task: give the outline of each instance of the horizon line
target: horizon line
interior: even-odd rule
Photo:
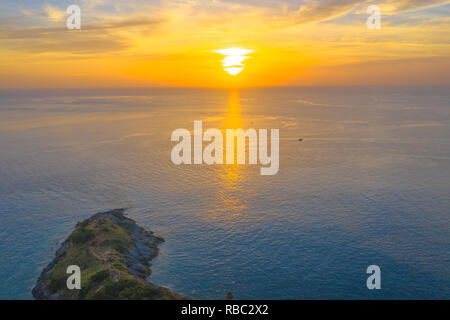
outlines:
[[[290,85],[268,86],[262,86],[228,87],[212,87],[190,86],[131,86],[109,87],[34,87],[26,88],[20,87],[4,88],[0,88],[0,92],[11,91],[32,91],[43,90],[41,91],[50,90],[116,90],[137,89],[189,89],[212,90],[225,90],[223,91],[236,90],[261,89],[282,88],[446,88],[450,87],[450,84],[445,84],[439,85],[433,84],[417,85],[400,84],[396,85]]]

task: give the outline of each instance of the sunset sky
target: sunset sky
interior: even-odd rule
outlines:
[[[301,86],[354,85],[450,85],[450,0],[388,0],[372,1],[350,0],[288,0],[178,0],[131,0],[125,1],[101,0],[77,1],[3,0],[0,5],[0,88],[182,86],[217,87],[248,87],[297,85]],[[250,52],[245,59],[243,71],[234,77],[223,70],[224,55],[217,52],[229,48],[243,48]],[[72,4],[78,4],[82,11],[82,30],[67,30],[65,9]],[[366,27],[367,7],[376,3],[382,10],[382,30],[370,30]]]

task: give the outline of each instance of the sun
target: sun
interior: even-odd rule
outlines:
[[[254,51],[252,50],[241,48],[228,48],[226,49],[218,50],[213,52],[224,55],[226,57],[221,61],[225,71],[229,73],[230,75],[234,76],[238,74],[243,71],[244,67],[243,62],[249,58],[249,56],[246,56]]]

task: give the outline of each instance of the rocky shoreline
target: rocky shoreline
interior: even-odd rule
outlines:
[[[189,298],[165,288],[151,284],[147,279],[151,272],[151,260],[157,256],[159,252],[158,245],[165,241],[162,237],[155,236],[153,232],[144,229],[131,219],[124,216],[125,209],[115,209],[110,211],[97,213],[91,217],[77,224],[73,233],[64,241],[56,252],[54,260],[43,270],[31,294],[38,300],[80,299],[184,299]],[[64,272],[69,264],[78,264],[82,271],[82,290],[68,290],[65,281],[69,275]]]

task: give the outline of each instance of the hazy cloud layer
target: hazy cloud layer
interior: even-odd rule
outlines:
[[[178,28],[183,28],[183,20],[199,24],[200,28],[205,24],[218,27],[222,25],[226,27],[231,26],[242,17],[248,17],[250,28],[264,27],[273,29],[325,21],[344,15],[350,12],[365,14],[365,7],[374,2],[369,0],[296,0],[286,1],[264,0],[151,0],[130,0],[126,2],[115,0],[82,0],[78,1],[83,11],[82,30],[70,34],[71,43],[67,43],[66,38],[69,31],[65,29],[66,14],[64,5],[69,5],[72,1],[56,1],[38,3],[29,1],[16,2],[16,11],[11,11],[14,6],[12,1],[6,1],[7,5],[0,16],[0,40],[3,48],[15,50],[21,49],[28,52],[63,51],[74,53],[96,53],[100,48],[104,51],[121,50],[129,46],[126,32],[151,34],[154,30],[168,22],[176,23],[180,20]],[[450,2],[446,0],[387,0],[378,2],[387,13],[392,14],[442,5]],[[209,30],[200,30],[198,32],[208,32]]]
[[[169,83],[178,77],[177,85],[190,78],[189,83],[198,78],[199,84],[210,84],[212,78],[221,76],[217,71],[221,58],[210,53],[231,46],[255,49],[253,65],[245,75],[255,81],[274,78],[279,83],[298,73],[310,83],[324,81],[330,66],[341,66],[372,61],[391,61],[396,59],[447,58],[450,23],[449,17],[440,12],[450,11],[449,0],[268,0],[20,0],[3,0],[0,5],[0,67],[5,84],[28,81],[30,86],[46,82],[59,84],[61,78],[75,86],[87,82],[108,84],[136,81]],[[66,7],[74,3],[80,5],[82,10],[82,30],[66,30]],[[373,32],[366,29],[367,7],[371,4],[381,5],[383,29]],[[355,80],[362,68],[354,68]],[[425,60],[409,60],[425,65]],[[436,62],[431,70],[438,70]],[[378,67],[369,65],[375,72]]]
[[[382,7],[389,12],[394,13],[398,13],[406,11],[413,11],[438,6],[450,3],[450,0],[389,0],[382,3],[383,5]]]

